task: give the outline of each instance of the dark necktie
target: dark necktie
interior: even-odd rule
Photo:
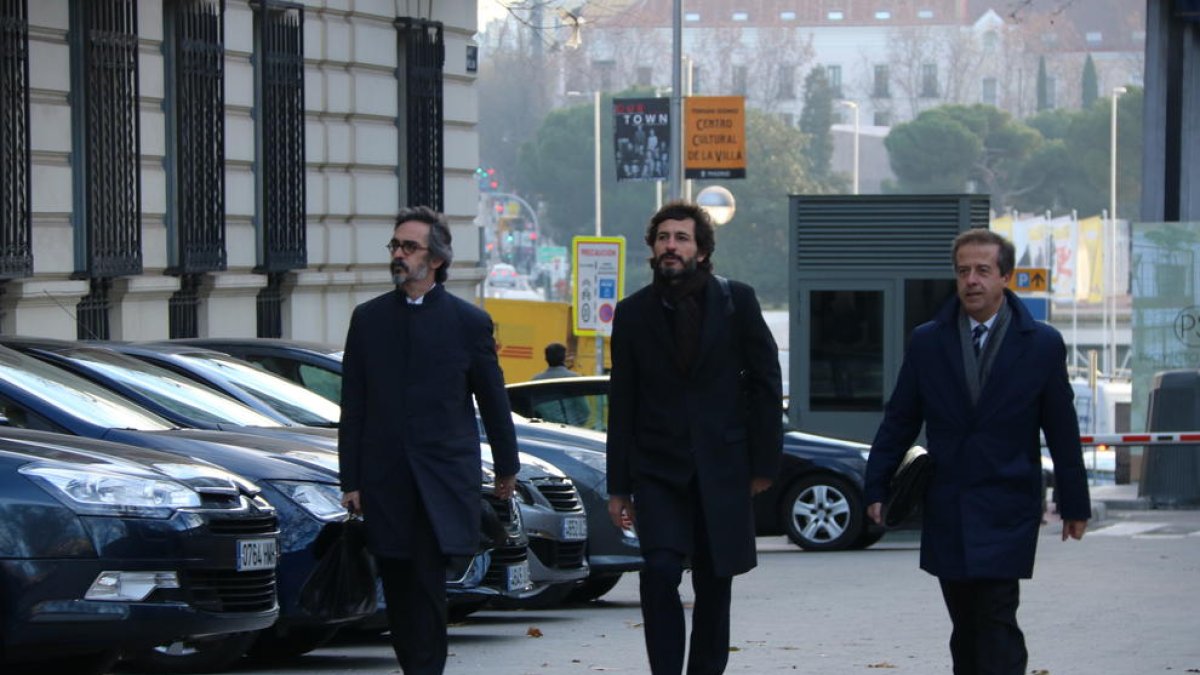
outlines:
[[[989,328],[984,324],[978,324],[972,331],[972,338],[974,353],[977,358],[980,356],[983,337]]]

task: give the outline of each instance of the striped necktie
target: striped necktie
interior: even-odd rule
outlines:
[[[978,324],[972,331],[972,339],[975,356],[978,358],[980,354],[984,335],[988,329],[985,324]]]

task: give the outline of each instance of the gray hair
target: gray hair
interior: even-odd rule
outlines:
[[[435,271],[435,282],[444,283],[448,277],[448,270],[453,261],[452,235],[444,215],[427,206],[414,206],[400,209],[395,222],[395,228],[407,221],[416,221],[428,224],[430,228],[428,245],[430,256],[444,263]]]

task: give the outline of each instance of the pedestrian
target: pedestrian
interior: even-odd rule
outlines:
[[[544,350],[544,355],[548,368],[532,376],[532,380],[551,379],[566,377],[575,377],[579,375],[566,366],[567,348],[562,343],[552,342],[547,345]]]
[[[731,578],[756,566],[752,496],[768,489],[777,473],[782,445],[781,379],[777,350],[752,287],[713,275],[714,229],[707,212],[692,203],[672,202],[660,209],[651,219],[644,239],[651,250],[652,283],[617,304],[612,340],[612,365],[607,453],[607,479],[610,516],[618,527],[628,519],[637,529],[645,565],[640,575],[640,594],[650,668],[654,675],[678,675],[684,671],[685,619],[678,589],[686,562],[690,560],[695,597],[687,670],[688,674],[722,674],[729,658]]]
[[[1015,259],[1012,243],[987,229],[970,229],[954,239],[952,254],[958,292],[931,321],[914,329],[898,379],[871,448],[865,482],[869,518],[880,524],[891,477],[924,423],[932,472],[924,501],[920,567],[938,579],[952,623],[950,647],[955,675],[1019,675],[1026,672],[1027,650],[1016,617],[1019,601],[1019,579],[1031,578],[1041,520],[1042,483],[1039,433],[1043,433],[1054,462],[1057,506],[1062,518],[1062,539],[1081,539],[1092,514],[1063,339],[1053,327],[1036,320],[1007,286]]]
[[[449,293],[443,285],[453,258],[450,231],[443,215],[425,206],[401,209],[388,247],[396,289],[359,305],[353,313],[345,345],[339,438],[340,476],[344,506],[364,517],[368,548],[375,557],[383,588],[393,646],[402,671],[410,675],[441,674],[447,657],[445,578],[449,558],[474,555],[480,538],[481,508],[481,457],[474,399],[486,430],[495,469],[495,496],[510,499],[519,465],[514,428],[495,349],[491,318],[477,307]]]

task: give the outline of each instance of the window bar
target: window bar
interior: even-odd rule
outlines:
[[[5,93],[0,99],[0,279],[28,276],[32,273],[31,225],[31,177],[29,106],[28,12],[26,0],[0,0],[0,90]]]

